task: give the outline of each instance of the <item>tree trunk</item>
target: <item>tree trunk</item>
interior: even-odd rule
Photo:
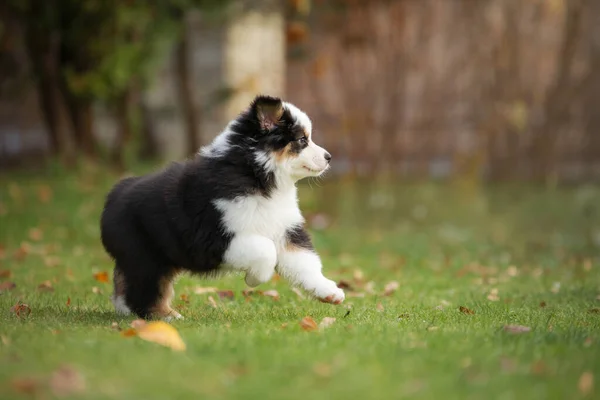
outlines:
[[[130,101],[131,97],[129,91],[125,91],[116,101],[116,114],[118,126],[115,142],[111,151],[111,161],[116,168],[120,171],[125,170],[124,150],[131,137],[131,129],[129,117],[130,117]]]
[[[157,158],[158,154],[158,145],[153,127],[149,109],[144,100],[142,99],[139,104],[141,124],[140,129],[141,137],[141,141],[138,156],[141,160],[152,160]]]
[[[176,50],[176,67],[177,73],[179,102],[182,109],[186,135],[186,154],[191,155],[196,153],[200,147],[199,138],[199,125],[200,115],[198,110],[195,106],[193,95],[193,83],[190,72],[189,63],[190,59],[189,54],[189,45],[187,28],[184,18],[183,27],[183,31]]]

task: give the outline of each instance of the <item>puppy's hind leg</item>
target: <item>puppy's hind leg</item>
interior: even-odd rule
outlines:
[[[131,310],[129,308],[126,303],[125,297],[126,289],[125,285],[126,283],[125,277],[118,265],[116,265],[113,274],[113,283],[114,287],[113,292],[111,299],[116,311],[118,314],[127,315],[131,314]]]

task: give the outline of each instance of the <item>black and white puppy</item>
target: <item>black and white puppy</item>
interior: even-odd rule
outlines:
[[[276,271],[293,285],[297,285],[321,301],[338,304],[344,300],[344,292],[323,275],[321,262],[304,227],[304,220],[298,206],[296,182],[304,178],[318,176],[328,169],[331,155],[312,141],[312,123],[306,114],[293,105],[270,96],[257,96],[248,109],[231,122],[221,134],[194,158],[180,163],[173,163],[162,171],[145,176],[125,178],[116,184],[107,197],[101,220],[101,234],[104,248],[115,259],[113,303],[118,313],[134,313],[143,318],[182,318],[169,305],[174,294],[173,279],[182,271],[207,275],[223,272],[240,271],[245,273],[245,282],[252,287],[268,282]]]

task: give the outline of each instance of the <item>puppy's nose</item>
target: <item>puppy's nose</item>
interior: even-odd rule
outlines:
[[[329,152],[325,152],[324,158],[325,158],[328,163],[330,162],[332,157],[330,153]]]

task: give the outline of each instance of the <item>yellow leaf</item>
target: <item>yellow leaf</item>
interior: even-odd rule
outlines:
[[[593,389],[593,375],[591,372],[587,371],[587,372],[583,373],[580,378],[578,384],[579,390],[583,396],[585,396],[591,393]]]
[[[304,331],[313,331],[318,329],[318,327],[315,321],[309,316],[303,318],[300,322],[300,325]]]
[[[99,272],[94,274],[94,278],[99,282],[104,283],[109,283],[110,279],[109,278],[108,272],[104,271],[103,272]]]
[[[159,344],[170,348],[177,351],[182,351],[186,349],[186,346],[176,329],[169,324],[163,321],[153,321],[141,326],[138,330],[137,334],[141,339]]]

